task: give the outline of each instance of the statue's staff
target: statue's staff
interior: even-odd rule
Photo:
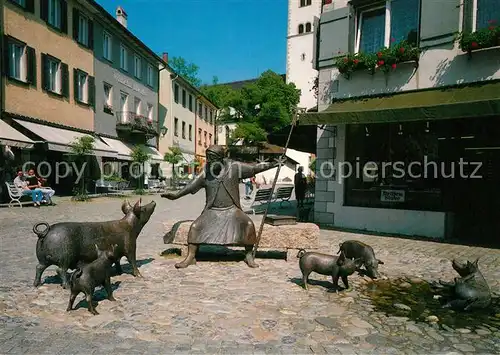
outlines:
[[[271,192],[268,199],[266,208],[262,219],[260,225],[253,251],[253,256],[255,257],[260,241],[263,229],[264,223],[268,213],[269,207],[271,203],[274,192],[281,168],[283,164],[282,162],[286,155],[290,139],[294,128],[298,119],[299,113],[298,108],[293,117],[290,129],[284,149],[284,151],[279,158],[280,163],[277,168],[274,180],[272,185]]]

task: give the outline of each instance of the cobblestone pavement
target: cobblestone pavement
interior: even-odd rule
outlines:
[[[484,327],[478,330],[441,328],[435,323],[414,322],[405,317],[389,316],[377,311],[369,298],[359,291],[365,281],[361,276],[353,275],[349,278],[354,291],[335,293],[320,285],[312,285],[307,292],[293,281],[301,276],[297,263],[278,259],[264,258],[257,259],[260,269],[249,269],[242,261],[202,262],[183,270],[175,270],[174,265],[180,258],[159,256],[165,247],[161,238],[164,232],[162,222],[196,217],[202,210],[203,193],[199,193],[174,202],[157,197],[143,196],[145,204],[153,197],[158,203],[155,213],[138,238],[138,259],[143,261],[140,270],[144,278],[135,278],[129,274],[130,268],[124,267],[125,274],[113,277],[115,302],[106,301],[104,290],[97,293],[99,316],[93,316],[86,310],[82,293],[77,299],[80,308],[70,312],[65,311],[69,296],[54,280],[55,268],[51,266],[43,275],[44,284],[36,289],[32,287],[36,263],[35,248],[36,239],[31,230],[34,223],[45,220],[51,223],[62,221],[102,221],[121,217],[120,198],[101,198],[89,203],[62,201],[55,207],[0,209],[0,354],[89,354],[96,353],[152,354],[175,353],[210,354],[294,353],[371,354],[492,354],[500,352],[500,329],[493,327]],[[322,230],[321,241],[325,252],[337,253],[339,241],[349,239],[362,239],[373,246],[378,258],[385,262],[379,269],[389,279],[402,276],[429,279],[452,279],[455,275],[448,259],[455,257],[480,258],[480,267],[493,290],[498,292],[500,287],[500,250],[487,249],[386,237],[367,236]],[[312,274],[310,279],[328,281],[328,277]]]

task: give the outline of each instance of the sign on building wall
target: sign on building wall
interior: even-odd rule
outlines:
[[[117,73],[114,73],[114,79],[120,83],[141,94],[145,96],[147,95],[145,89],[140,86],[133,80]]]
[[[405,191],[403,190],[381,190],[381,201],[384,202],[404,202],[405,200]]]

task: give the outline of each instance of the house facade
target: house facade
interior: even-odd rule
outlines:
[[[63,177],[56,178],[57,164],[70,161],[71,145],[77,139],[84,136],[94,136],[94,148],[85,168],[89,184],[86,189],[94,191],[93,181],[114,172],[126,178],[130,170],[122,163],[130,162],[131,149],[138,144],[144,145],[151,159],[146,166],[149,175],[159,175],[154,169],[163,158],[158,151],[158,135],[163,131],[158,120],[159,71],[163,61],[129,31],[126,27],[126,12],[119,7],[115,18],[93,0],[9,0],[1,2],[2,38],[1,42],[2,62],[0,144],[3,151],[2,162],[1,183],[12,179],[12,171],[27,163],[36,168],[38,173],[47,177],[50,184],[61,194],[71,194],[78,172],[71,167]]]
[[[338,0],[322,13],[317,30],[316,65],[319,70],[319,113],[305,113],[300,119],[301,125],[317,125],[317,148],[315,220],[320,223],[361,230],[442,238],[464,238],[468,235],[477,238],[486,239],[500,232],[497,214],[500,197],[495,183],[499,178],[500,156],[498,135],[491,132],[500,132],[500,67],[499,34],[500,8],[497,0],[394,0],[390,1]],[[460,161],[468,167],[459,168]],[[466,35],[457,38],[456,32]],[[478,40],[482,36],[491,40]]]
[[[215,105],[202,95],[197,97],[196,122],[196,147],[195,149],[196,159],[200,167],[204,165],[206,160],[206,156],[205,151],[210,145],[215,144],[215,134],[216,136],[215,124],[217,109]]]
[[[47,162],[39,173],[46,174],[50,170],[54,171],[56,162],[68,160],[65,156],[70,150],[69,146],[75,139],[85,135],[92,135],[94,130],[95,80],[93,52],[93,17],[87,3],[70,0],[9,0],[2,3],[3,27],[2,52],[5,56],[2,62],[2,89],[3,93],[2,118],[2,126],[10,125],[9,134],[18,131],[17,138],[3,137],[4,148],[12,151],[13,155],[9,162],[10,169],[31,161],[35,167],[38,163]],[[95,156],[113,156],[117,153],[98,138],[94,145]],[[70,173],[59,181],[60,191],[72,190],[74,177]],[[96,172],[96,164],[90,164],[89,173]],[[85,14],[84,20],[79,20],[74,16],[78,13]],[[31,141],[27,145],[18,141],[27,139]],[[54,184],[53,175],[49,179],[49,183]],[[23,151],[22,147],[34,149]],[[12,177],[4,176],[6,181]]]
[[[154,53],[127,29],[127,14],[123,8],[118,6],[114,18],[103,9],[95,15],[93,35],[94,52],[95,91],[96,97],[94,121],[95,132],[110,146],[118,152],[118,157],[106,159],[106,176],[113,172],[127,179],[130,172],[127,168],[128,164],[131,160],[132,149],[137,145],[144,146],[150,158],[145,167],[147,172],[146,181],[148,176],[159,176],[159,166],[163,161],[163,157],[158,150],[158,138],[162,127],[159,121],[159,71],[163,64],[162,59]]]

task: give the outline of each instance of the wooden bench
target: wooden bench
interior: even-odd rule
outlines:
[[[251,211],[255,216],[256,212],[254,207],[257,202],[259,206],[269,202],[272,193],[272,189],[270,188],[265,188],[263,189],[258,189],[251,195],[250,200],[243,200],[241,205],[244,211]]]
[[[290,198],[291,198],[294,187],[295,186],[283,186],[277,188],[274,198],[274,202],[276,202],[281,199],[280,203],[280,207],[282,207],[282,203],[286,202],[291,205]]]
[[[258,250],[263,251],[279,251],[286,252],[286,261],[297,261],[296,255],[300,249],[311,250],[318,250],[320,246],[319,241],[320,231],[318,225],[311,223],[298,223],[291,225],[286,225],[274,226],[267,224],[264,225]],[[183,256],[187,251],[187,237],[192,221],[180,221],[178,228],[173,241],[170,245],[181,250]],[[250,216],[255,225],[257,231],[259,227],[263,216]],[[164,225],[166,233],[170,233],[175,223],[165,222]]]
[[[21,190],[18,189],[14,184],[10,184],[7,182],[5,182],[10,200],[9,204],[8,202],[8,207],[10,208],[14,206],[14,203],[18,204],[21,209],[23,205],[24,205],[33,203],[32,198],[30,195],[23,195]],[[22,201],[20,200],[24,198],[29,198],[29,201]]]

